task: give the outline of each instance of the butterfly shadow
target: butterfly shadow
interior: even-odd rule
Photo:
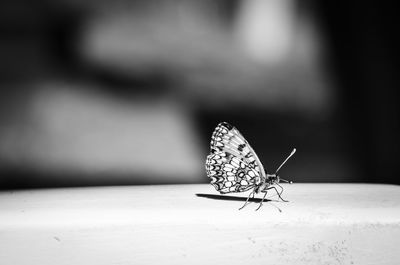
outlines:
[[[197,193],[196,196],[199,197],[210,199],[218,200],[237,201],[243,201],[243,202],[247,200],[247,197],[230,196],[226,195],[207,194]],[[250,197],[249,202],[255,202],[260,203],[262,199],[260,198],[251,198]],[[273,201],[275,201],[266,198],[264,201],[264,202]]]

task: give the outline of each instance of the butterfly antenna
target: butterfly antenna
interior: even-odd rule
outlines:
[[[296,151],[296,148],[294,148],[290,154],[283,162],[278,168],[275,173],[276,175],[281,168],[290,158],[290,157],[294,155]]]
[[[279,178],[279,180],[285,182],[286,183],[293,184],[293,181],[289,181],[281,178]]]

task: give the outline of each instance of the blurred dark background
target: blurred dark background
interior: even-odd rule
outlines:
[[[339,182],[400,183],[397,161],[399,152],[399,126],[398,107],[399,67],[398,18],[395,7],[382,2],[371,3],[283,0],[227,0],[107,1],[95,0],[86,1],[64,0],[50,1],[4,0],[0,5],[0,189],[72,186],[177,183],[208,183],[203,167],[212,131],[220,121],[227,121],[237,127],[251,144],[268,170],[273,171],[295,146],[299,151],[280,174],[296,182]]]

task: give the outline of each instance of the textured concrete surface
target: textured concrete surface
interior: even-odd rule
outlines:
[[[153,264],[157,263],[172,264],[387,264],[398,264],[400,260],[399,248],[400,242],[400,187],[392,185],[352,184],[303,184],[285,185],[284,197],[289,203],[269,201],[257,212],[257,204],[253,203],[238,211],[248,193],[221,196],[208,184],[195,185],[133,186],[56,189],[0,192],[0,264]]]

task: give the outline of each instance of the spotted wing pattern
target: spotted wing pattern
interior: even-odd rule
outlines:
[[[210,147],[211,153],[220,152],[224,151],[229,153],[244,160],[247,164],[251,166],[262,176],[265,172],[262,164],[253,149],[237,129],[228,123],[226,122],[221,122],[216,128],[212,134]]]
[[[222,122],[217,126],[212,135],[210,148],[211,152],[206,161],[206,171],[208,176],[211,180],[211,184],[221,193],[236,192],[240,192],[248,190],[254,187],[260,183],[261,178],[265,177],[264,169],[262,165],[254,151],[237,129],[228,123]]]
[[[215,187],[215,189],[221,193],[240,192],[246,191],[254,187],[256,183],[258,183],[260,178],[258,172],[253,168],[249,166],[246,162],[235,156],[229,153],[225,152],[216,152],[211,154],[207,157],[206,164],[206,171],[208,176],[211,180],[211,184]]]

